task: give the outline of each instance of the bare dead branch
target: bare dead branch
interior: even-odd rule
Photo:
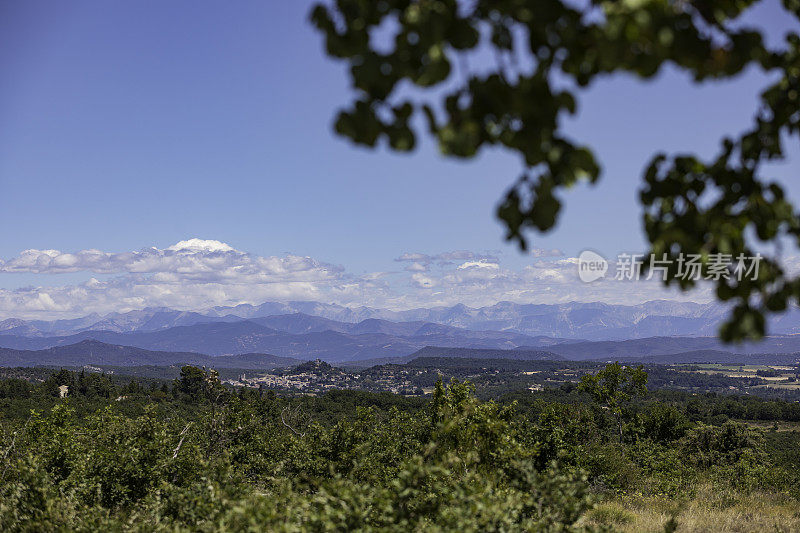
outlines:
[[[177,458],[178,455],[184,441],[186,434],[192,423],[190,421],[182,431],[179,435],[181,437],[177,446],[174,451],[172,458],[173,460]]]
[[[299,405],[294,412],[288,407],[284,407],[281,413],[281,420],[284,426],[290,430],[296,435],[302,438],[305,434],[305,432],[301,433],[286,421],[285,416],[287,412],[295,418],[299,417],[300,413]]]

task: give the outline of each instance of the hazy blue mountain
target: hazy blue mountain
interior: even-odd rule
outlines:
[[[151,350],[206,353],[216,355],[264,352],[282,356],[309,359],[317,358],[335,361],[382,357],[396,357],[410,354],[427,345],[455,347],[504,349],[536,345],[537,339],[512,332],[478,332],[433,324],[417,323],[411,325],[377,321],[355,324],[339,324],[321,323],[313,317],[301,316],[265,322],[281,327],[308,332],[292,333],[271,328],[253,321],[217,322],[180,326],[154,331],[138,331],[122,333],[114,331],[84,331],[72,335],[49,337],[28,337],[0,335],[0,346],[17,349],[38,350],[55,346],[72,345],[88,338],[111,344],[130,346]],[[334,326],[346,331],[335,331],[331,329],[316,330]]]
[[[191,352],[176,352],[154,351],[133,347],[108,344],[92,340],[86,340],[79,343],[40,350],[19,350],[0,348],[0,366],[79,366],[88,365],[133,366],[151,365],[155,366],[192,365],[222,368],[268,369],[298,365],[300,360],[265,354],[248,354],[215,357]]]
[[[427,346],[411,354],[400,357],[386,357],[369,359],[345,361],[339,365],[343,367],[363,368],[389,364],[407,364],[416,360],[434,360],[456,358],[474,360],[531,361],[564,360],[562,356],[553,353],[549,351],[526,348],[510,349],[498,349],[462,348]]]
[[[34,326],[30,322],[18,319],[12,319],[14,318],[0,321],[0,334],[22,336],[36,336],[42,333]]]
[[[549,350],[568,359],[579,360],[596,359],[603,360],[626,359],[704,351],[726,352],[736,354],[757,354],[761,353],[782,354],[791,354],[800,353],[800,336],[769,336],[758,342],[738,344],[724,344],[714,337],[654,337],[621,341],[606,341],[569,343],[555,345],[547,348]]]
[[[100,315],[94,313],[83,317],[74,319],[48,321],[38,320],[27,320],[11,319],[0,321],[0,334],[21,334],[22,328],[25,329],[28,335],[57,335],[70,333],[78,331],[82,329],[90,328],[101,319]]]
[[[296,302],[214,309],[215,313],[257,318],[261,315],[271,316],[278,312],[289,315],[299,313],[343,323],[359,323],[363,326],[379,327],[387,334],[398,334],[387,322],[404,323],[403,328],[412,328],[414,323],[439,324],[468,330],[513,332],[531,336],[545,336],[559,338],[590,338],[600,340],[616,340],[647,337],[657,335],[713,335],[725,314],[725,308],[716,304],[702,304],[661,301],[654,301],[635,306],[612,305],[600,303],[534,304],[519,304],[504,302],[480,308],[472,308],[462,305],[401,311],[391,311],[365,307],[353,308],[309,302]],[[800,312],[774,322],[773,333],[792,333],[800,330]],[[337,326],[329,329],[354,332],[354,330]],[[401,335],[411,334],[405,329]]]
[[[11,319],[0,322],[0,334],[7,335],[40,336],[65,336],[86,331],[111,331],[116,332],[149,331],[184,325],[190,325],[207,322],[234,321],[242,321],[241,317],[234,316],[222,317],[212,317],[196,312],[177,311],[167,308],[145,308],[145,309],[123,313],[110,313],[104,316],[93,314],[78,319],[49,321],[28,321],[16,319]]]
[[[331,330],[290,333],[266,327],[251,321],[217,322],[175,327],[161,330],[121,333],[110,331],[86,331],[69,336],[43,337],[0,336],[0,345],[13,351],[28,350],[39,351],[71,346],[84,351],[96,342],[106,345],[131,347],[154,352],[209,354],[215,356],[256,353],[263,353],[304,360],[319,358],[330,362],[369,363],[405,362],[416,356],[441,357],[549,359],[562,358],[573,360],[649,360],[653,362],[717,362],[722,360],[741,361],[740,355],[757,354],[800,354],[800,336],[771,336],[758,343],[726,346],[713,337],[654,337],[621,341],[602,341],[556,342],[550,338],[538,339],[509,332],[476,332],[452,328],[402,325],[393,330],[390,324],[369,322],[360,329],[377,332],[354,334]],[[112,361],[102,364],[158,364],[151,361],[136,363],[123,363]],[[693,357],[708,357],[708,361],[686,359],[688,352]],[[388,329],[396,334],[383,333]],[[410,332],[407,336],[398,335]]]
[[[11,319],[0,322],[0,334],[32,336],[63,336],[89,330],[103,330],[119,332],[150,331],[209,322],[230,322],[248,319],[274,329],[294,333],[330,330],[353,333],[380,333],[409,335],[413,324],[436,324],[477,331],[501,331],[533,336],[546,336],[560,338],[590,338],[600,340],[615,340],[662,335],[713,335],[725,314],[725,307],[715,304],[701,304],[660,301],[654,301],[634,306],[612,305],[599,303],[523,304],[504,302],[476,309],[463,305],[395,311],[366,307],[351,308],[316,302],[269,302],[259,305],[242,305],[230,307],[217,307],[204,311],[180,311],[164,308],[150,308],[122,313],[111,313],[102,317],[91,315],[79,319],[48,322]],[[771,321],[771,333],[800,333],[800,311],[794,310]],[[345,327],[340,324],[359,324],[363,331]],[[404,323],[400,330],[390,323]]]
[[[462,305],[403,311],[391,311],[365,307],[353,308],[315,302],[264,303],[258,306],[246,305],[216,308],[202,312],[178,311],[166,308],[151,308],[102,316],[90,315],[79,319],[50,321],[31,321],[7,319],[0,322],[0,346],[19,349],[41,349],[91,339],[154,350],[193,351],[218,355],[251,352],[267,352],[290,357],[317,357],[334,361],[406,356],[425,346],[501,349],[560,347],[553,351],[569,358],[618,357],[636,357],[700,350],[742,351],[717,343],[714,339],[719,324],[726,314],[721,305],[654,301],[634,306],[611,305],[602,303],[520,304],[504,302],[478,309]],[[780,336],[800,333],[800,310],[793,309],[769,322],[774,341]],[[790,338],[775,348],[752,348],[754,352],[791,352],[800,350]],[[693,341],[651,341],[655,337],[698,338]],[[584,339],[607,341],[613,344],[587,346]],[[615,344],[629,339],[642,339],[640,344]]]
[[[302,313],[293,313],[295,314],[279,315],[248,319],[252,322],[280,331],[297,334],[316,332],[329,331],[347,332],[352,325],[351,323],[341,322],[317,316],[309,315]]]
[[[209,310],[205,314],[218,317],[232,315],[248,319],[279,315],[298,314],[317,316],[343,322],[357,322],[369,318],[376,317],[381,311],[364,307],[355,309],[337,305],[317,302],[297,301],[284,303],[274,302],[268,302],[258,305],[243,304],[231,307],[215,307]]]
[[[400,337],[420,337],[424,336],[457,337],[467,339],[493,339],[518,345],[531,342],[555,343],[563,342],[567,340],[541,337],[536,338],[510,331],[477,331],[441,324],[421,321],[407,322],[395,322],[383,319],[368,319],[355,323],[342,322],[301,313],[249,319],[250,321],[273,329],[290,333],[306,333],[332,331],[354,335],[379,334]]]
[[[409,360],[421,358],[453,358],[486,359],[523,360],[531,361],[552,360],[563,360],[564,358],[549,351],[521,349],[507,350],[451,348],[428,346],[411,355]]]

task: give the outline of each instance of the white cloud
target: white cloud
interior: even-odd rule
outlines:
[[[490,263],[498,263],[499,259],[495,255],[481,254],[464,250],[457,250],[438,253],[433,255],[414,252],[406,252],[394,260],[398,262],[411,262],[417,265],[417,271],[421,271],[418,267],[427,267],[434,263],[443,266],[450,264],[457,261],[482,261]],[[414,271],[407,267],[406,270]]]
[[[557,249],[552,249],[532,248],[527,252],[533,257],[539,258],[550,257],[560,257],[565,255],[561,250]]]
[[[203,239],[192,238],[192,239],[181,241],[169,247],[168,250],[175,251],[198,252],[198,251],[215,252],[224,252],[235,251],[232,247],[225,243],[214,240],[201,240]]]
[[[429,263],[431,260],[429,255],[418,253],[407,253],[409,252],[403,254],[399,257],[394,260],[402,263],[402,261],[425,262]]]
[[[165,281],[193,280],[199,282],[216,282],[233,281],[237,282],[318,281],[337,277],[342,271],[341,267],[317,261],[311,258],[293,255],[262,257],[239,251],[222,242],[211,240],[190,239],[180,242],[165,249],[149,248],[134,252],[109,253],[98,250],[84,250],[73,253],[66,253],[56,250],[25,250],[18,257],[10,259],[0,264],[0,273],[20,273],[53,274],[81,272],[90,272],[102,274],[154,274],[156,278]]]
[[[411,277],[412,282],[416,287],[424,289],[430,289],[438,285],[434,279],[427,276],[419,273],[414,273]]]
[[[429,270],[429,265],[428,265],[416,261],[406,266],[404,270],[411,272],[425,272]]]
[[[294,255],[260,256],[238,250],[221,241],[189,239],[163,249],[153,247],[137,251],[114,253],[91,249],[74,252],[51,250],[26,250],[0,264],[0,281],[15,273],[42,274],[50,281],[42,286],[0,290],[0,318],[63,318],[85,315],[91,312],[127,311],[150,306],[162,306],[185,310],[199,310],[218,305],[259,304],[265,301],[310,300],[352,306],[367,306],[403,309],[461,303],[472,306],[491,305],[501,300],[521,303],[557,303],[573,301],[602,301],[610,303],[638,303],[659,298],[676,299],[676,293],[667,291],[656,282],[627,282],[603,280],[588,284],[578,281],[575,257],[540,258],[521,269],[507,268],[493,255],[466,251],[454,251],[435,254],[405,253],[395,260],[407,264],[402,272],[374,272],[356,275],[340,267],[314,258]],[[61,273],[87,272],[85,281],[68,285],[52,281]],[[692,293],[691,299],[698,300],[698,293]]]
[[[485,268],[496,270],[500,268],[498,264],[485,261],[481,260],[482,261],[470,261],[463,263],[457,267],[459,270],[463,270],[473,268]]]

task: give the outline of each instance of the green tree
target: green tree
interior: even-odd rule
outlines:
[[[63,385],[68,387],[70,392],[74,391],[75,385],[75,374],[72,372],[62,368],[57,372],[50,375],[44,382],[44,387],[48,395],[58,397],[59,395],[59,387]]]
[[[217,402],[226,392],[219,380],[216,370],[208,370],[188,365],[181,368],[180,377],[174,381],[174,389],[177,394],[191,401],[211,400],[213,402]]]
[[[676,407],[658,402],[652,404],[644,413],[642,419],[642,424],[645,436],[657,441],[673,441],[678,439],[684,435],[691,425],[687,418]]]
[[[21,379],[11,378],[13,379],[5,379],[0,382],[0,398],[30,398],[32,387],[30,383]]]
[[[634,397],[646,394],[647,375],[642,366],[635,367],[623,366],[616,362],[608,365],[596,374],[587,374],[583,376],[579,385],[579,390],[590,394],[595,402],[608,409],[616,421],[620,442],[623,437],[624,406]]]
[[[717,254],[752,256],[760,243],[787,238],[800,243],[800,218],[780,187],[762,174],[763,163],[784,159],[783,139],[800,134],[800,36],[790,32],[781,48],[767,48],[760,32],[748,26],[747,10],[756,0],[596,0],[580,3],[552,0],[425,0],[337,0],[333,6],[316,5],[311,14],[312,22],[324,37],[327,55],[347,62],[356,98],[335,120],[335,132],[371,148],[384,140],[393,150],[408,151],[415,147],[418,133],[411,118],[420,113],[444,155],[462,158],[474,157],[483,146],[499,146],[520,157],[524,170],[499,204],[497,214],[507,228],[507,238],[526,248],[526,230],[548,231],[555,225],[561,206],[560,191],[580,182],[596,183],[602,171],[590,148],[566,137],[559,126],[563,115],[576,113],[578,94],[599,77],[621,72],[652,79],[666,63],[684,72],[697,82],[734,77],[751,65],[768,72],[771,85],[764,89],[752,128],[721,141],[719,155],[706,162],[693,154],[655,155],[644,174],[641,195],[644,228],[654,257],[673,259],[666,282],[687,290],[695,283],[680,276],[676,259],[680,253],[701,254],[704,274]],[[776,255],[763,259],[756,279],[715,278],[718,299],[736,303],[730,320],[720,332],[726,340],[764,335],[764,313],[784,310],[790,300],[800,301],[800,279],[783,272]],[[472,72],[468,57],[478,49],[495,58],[495,64]],[[788,18],[800,19],[800,0],[782,0]]]

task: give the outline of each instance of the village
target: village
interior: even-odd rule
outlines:
[[[348,372],[318,359],[300,365],[290,370],[278,371],[271,373],[255,372],[251,374],[243,373],[237,377],[223,380],[225,384],[236,387],[248,387],[260,389],[302,392],[306,394],[315,394],[334,389],[365,390],[376,392],[388,392],[405,395],[423,395],[425,391],[411,383],[409,373],[422,374],[422,370],[405,368],[399,365],[385,365],[376,372]],[[394,367],[391,371],[385,367]]]

